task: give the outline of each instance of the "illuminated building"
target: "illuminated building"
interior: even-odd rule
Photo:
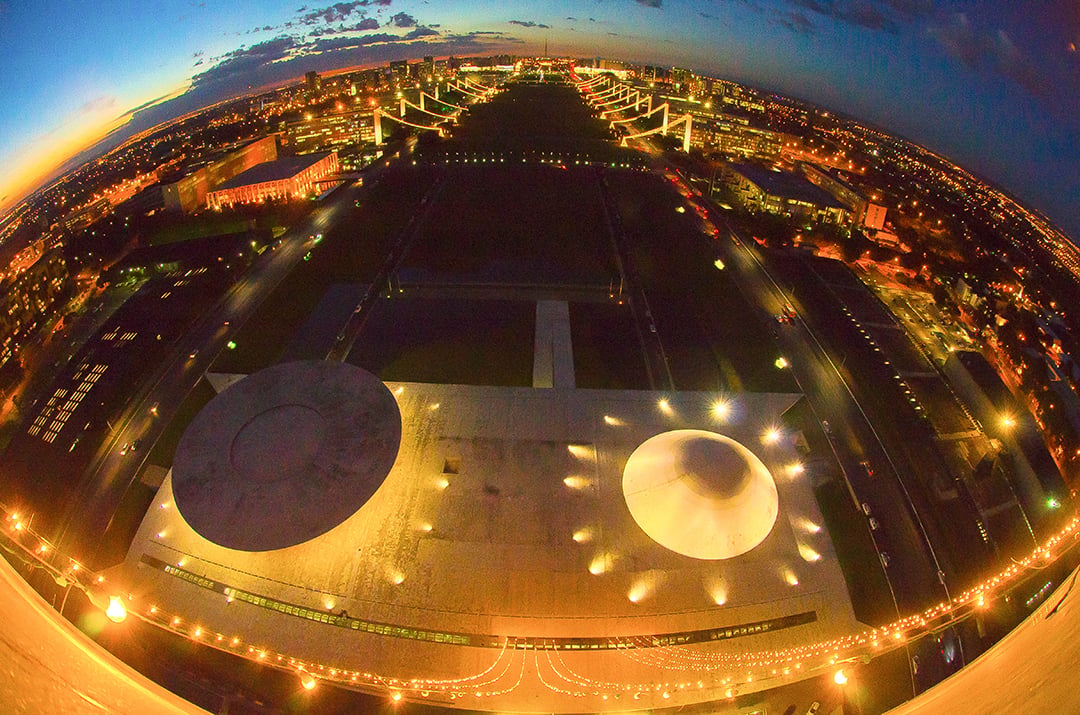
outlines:
[[[241,173],[261,163],[274,161],[277,157],[277,142],[275,134],[245,144],[227,153],[223,157],[196,170],[179,180],[162,186],[162,190],[166,209],[190,213],[207,205],[207,196],[210,191]]]
[[[287,124],[285,130],[286,141],[299,153],[337,149],[343,149],[359,145],[373,144],[375,140],[373,110],[367,109],[326,115],[298,120]]]
[[[35,261],[16,275],[0,283],[0,371],[17,356],[20,342],[28,336],[51,316],[51,311],[60,300],[65,298],[71,287],[71,283],[65,260],[59,248],[44,253]]]
[[[310,71],[305,74],[305,86],[307,97],[312,100],[318,96],[322,86],[321,78],[316,71]]]
[[[18,252],[7,267],[7,272],[6,276],[0,274],[0,279],[5,278],[13,278],[35,264],[46,250],[45,239],[40,238]]]
[[[722,180],[743,207],[755,212],[759,211],[788,217],[792,219],[845,225],[851,223],[851,212],[825,190],[794,174],[775,171],[751,164],[726,164],[722,174]]]
[[[213,209],[237,203],[254,203],[268,200],[287,201],[318,193],[317,182],[340,171],[336,152],[323,153],[307,154],[283,158],[276,161],[262,163],[236,176],[208,194],[207,205]]]
[[[703,83],[702,79],[689,70],[681,68],[675,67],[670,71],[671,82],[675,85],[675,89],[680,92],[686,94],[694,94],[701,91],[703,87]]]
[[[748,118],[725,114],[717,114],[695,111],[691,134],[691,146],[699,148],[707,152],[745,159],[773,160],[778,159],[785,143],[792,138],[781,132],[752,125]]]
[[[82,228],[86,228],[105,215],[111,207],[111,205],[107,198],[101,198],[89,204],[73,211],[62,220],[63,224],[66,229],[70,231],[75,231]]]
[[[404,698],[452,707],[557,712],[597,711],[617,692],[652,707],[722,699],[736,673],[743,693],[810,676],[792,661],[772,680],[738,652],[780,649],[802,641],[834,638],[858,629],[838,562],[808,479],[790,468],[798,458],[793,438],[760,439],[800,397],[789,393],[741,394],[720,435],[711,401],[703,393],[388,383],[352,365],[327,361],[281,363],[230,383],[193,420],[122,567],[125,582],[161,611],[210,633],[239,633],[248,644],[265,643],[327,676],[380,692],[393,681]],[[565,345],[551,367],[557,376],[569,354]],[[657,459],[679,474],[655,475]],[[670,681],[668,694],[654,686]]]
[[[389,72],[394,81],[399,84],[404,82],[409,79],[410,73],[410,66],[407,60],[399,60],[389,62]]]
[[[804,175],[810,182],[820,187],[828,192],[851,211],[854,223],[878,231],[883,228],[886,209],[879,205],[871,203],[862,193],[836,174],[834,170],[818,167],[803,161],[800,165]]]

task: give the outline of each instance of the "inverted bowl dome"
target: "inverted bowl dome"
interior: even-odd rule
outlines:
[[[765,466],[750,450],[731,438],[705,430],[683,429],[659,434],[643,442],[631,455],[623,472],[623,493],[627,506],[636,522],[654,541],[668,549],[692,558],[716,560],[736,557],[753,549],[770,534],[778,513],[778,495],[774,480]]]

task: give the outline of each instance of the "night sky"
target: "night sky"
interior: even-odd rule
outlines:
[[[5,210],[69,158],[114,128],[127,133],[236,94],[317,71],[430,55],[539,54],[547,41],[551,55],[601,56],[682,66],[815,102],[923,144],[1014,193],[1029,206],[1040,209],[1076,238],[1080,233],[1080,0],[1026,0],[979,2],[932,0],[645,0],[416,2],[411,0],[365,0],[332,4],[243,0],[109,0],[93,3],[59,0],[24,2],[0,0],[0,165],[0,210]]]

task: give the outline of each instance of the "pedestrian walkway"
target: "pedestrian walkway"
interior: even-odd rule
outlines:
[[[542,300],[537,302],[535,329],[533,378],[533,388],[546,388],[575,389],[575,380],[571,332],[570,328],[568,304],[564,301]]]

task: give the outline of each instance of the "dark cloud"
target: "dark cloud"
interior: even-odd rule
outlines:
[[[402,41],[402,36],[386,33],[374,33],[369,35],[323,39],[319,39],[310,46],[310,51],[317,54],[334,52],[342,50],[360,48],[380,44],[396,43]]]
[[[929,28],[929,34],[939,43],[946,53],[972,70],[995,73],[1011,80],[1033,96],[1045,98],[1050,96],[1051,90],[1048,82],[1039,72],[1032,61],[1015,44],[1005,30],[987,31],[976,28],[964,13],[954,13],[946,22]]]
[[[798,11],[793,10],[778,12],[772,15],[771,20],[776,24],[796,34],[811,35],[816,33],[816,28],[813,23],[806,15]]]
[[[140,132],[177,117],[244,94],[295,81],[307,71],[327,72],[346,67],[379,65],[406,57],[435,56],[482,56],[524,47],[525,41],[521,38],[498,32],[471,32],[466,34],[432,35],[406,42],[403,37],[384,33],[353,37],[343,36],[305,42],[282,36],[208,60],[217,64],[194,77],[189,89],[182,94],[159,101],[134,112],[129,122],[90,150],[99,153],[115,146]],[[67,166],[76,166],[94,156],[85,151],[72,159]]]
[[[699,15],[703,18],[710,20],[716,20],[717,16],[703,11],[699,11]]]
[[[800,9],[809,11],[828,19],[855,26],[874,30],[896,32],[896,23],[884,13],[879,4],[870,0],[787,0],[790,4]]]
[[[400,28],[414,27],[418,24],[416,19],[412,16],[403,12],[400,12],[390,17],[389,24]]]
[[[662,0],[634,0],[637,4],[652,8],[660,8],[662,5]]]
[[[205,71],[195,75],[192,79],[193,86],[225,82],[250,74],[261,67],[290,57],[297,46],[296,40],[286,35],[282,35],[249,47],[243,47],[227,53],[219,58],[216,64]]]
[[[803,34],[814,32],[816,28],[813,18],[818,17],[827,20],[869,30],[896,33],[899,26],[931,14],[935,9],[934,0],[782,0],[790,8],[772,11],[772,21],[792,31]],[[753,0],[724,0],[729,3],[739,4],[760,11],[761,7]]]
[[[382,32],[359,36],[339,37],[318,40],[309,47],[309,51],[316,54],[327,53],[343,50],[413,41],[426,37],[434,37],[440,35],[437,31],[425,26],[419,26],[404,35],[399,35]]]
[[[358,22],[348,25],[331,26],[323,28],[317,28],[308,33],[313,37],[320,37],[346,33],[361,32],[378,29],[380,25],[379,21],[374,18],[364,18]]]
[[[362,17],[366,8],[374,6],[381,7],[389,7],[392,0],[352,0],[348,2],[340,2],[321,8],[309,9],[306,5],[297,10],[300,23],[306,25],[328,25],[334,23],[341,23],[357,15]],[[286,23],[287,27],[292,23]]]
[[[439,32],[429,27],[421,26],[414,29],[402,37],[405,40],[413,40],[429,36],[437,36]]]
[[[757,13],[763,14],[765,10],[754,0],[720,0],[724,3],[743,6]]]
[[[507,23],[527,28],[533,28],[550,29],[550,26],[546,24],[533,21],[509,20]]]
[[[909,19],[930,14],[935,9],[933,0],[883,0],[885,5],[905,18]]]
[[[360,8],[368,4],[360,0],[354,0],[350,2],[339,2],[324,8],[308,11],[299,19],[306,24],[330,23],[341,22],[347,19]]]

